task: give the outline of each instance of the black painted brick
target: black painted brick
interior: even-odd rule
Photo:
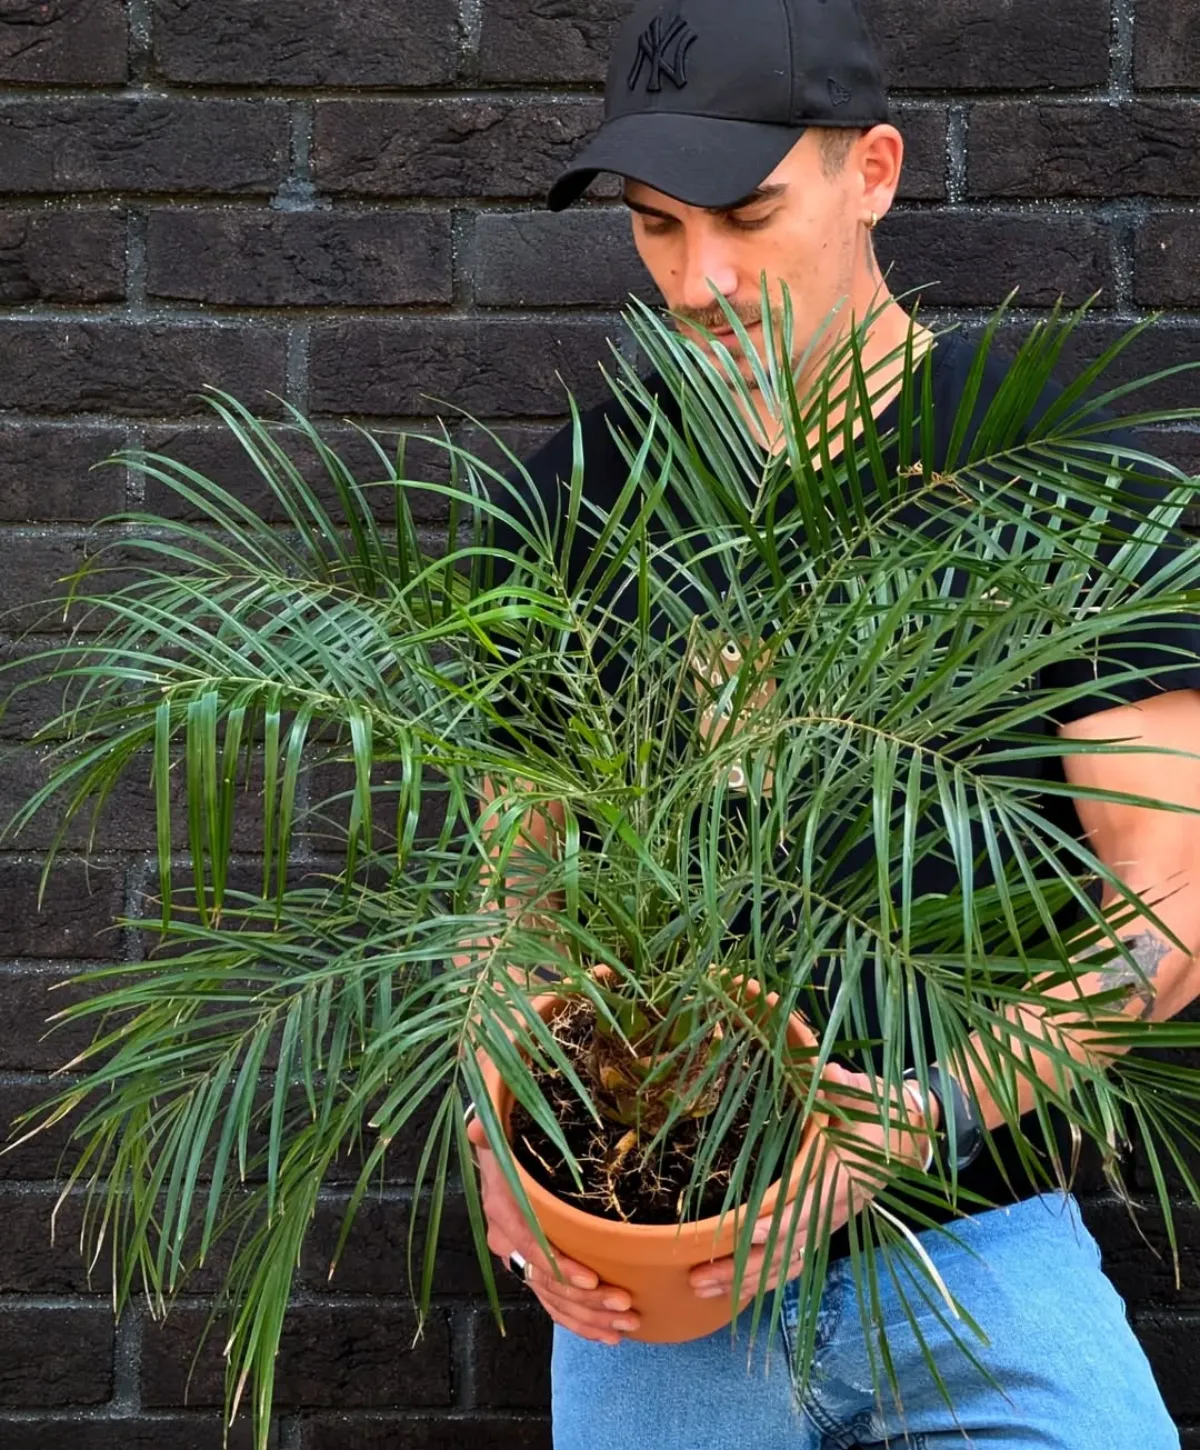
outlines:
[[[341,757],[318,759],[308,776],[311,817],[303,829],[315,852],[332,852],[344,850],[355,778],[354,769]],[[375,796],[373,827],[376,849],[389,852],[395,848],[396,812],[402,787],[400,767],[392,763],[378,763],[372,774],[372,786]],[[447,794],[444,781],[426,774],[415,832],[415,841],[432,844],[439,836],[447,809]]]
[[[100,1020],[96,1018],[50,1025],[50,1018],[67,1007],[116,985],[115,981],[87,986],[78,980],[78,971],[69,967],[24,965],[0,965],[0,1001],[3,1005],[4,1020],[0,1023],[0,1070],[30,1072],[53,1072],[91,1044]],[[76,948],[76,955],[119,957],[113,947],[120,942],[112,932],[90,947]],[[33,957],[37,953],[26,951],[23,955]]]
[[[1149,307],[1171,307],[1194,308],[1200,305],[1200,268],[1197,264],[1200,253],[1200,218],[1192,215],[1151,215],[1137,228],[1134,295],[1136,303]]]
[[[944,212],[896,212],[886,218],[877,232],[877,254],[883,266],[893,265],[888,279],[894,293],[922,286],[925,306],[998,306],[1015,286],[1019,288],[1016,306],[1044,306],[1062,296],[1070,303],[1080,303],[1103,288],[1101,303],[1111,305],[1113,281],[1109,240],[1106,224],[1090,217],[1048,218],[953,210]]]
[[[383,1198],[368,1193],[355,1217],[343,1254],[330,1278],[329,1270],[343,1225],[348,1198],[340,1193],[327,1196],[320,1204],[302,1260],[298,1283],[316,1293],[327,1289],[340,1295],[382,1294],[407,1297],[419,1288],[428,1219],[427,1206],[419,1213],[412,1251],[413,1275],[410,1282],[408,1263],[408,1238],[413,1214],[407,1196],[393,1194]],[[465,1202],[459,1195],[447,1194],[440,1227],[434,1284],[437,1294],[458,1295],[482,1294],[484,1285],[470,1230]],[[410,1141],[400,1149],[417,1162],[429,1128],[410,1123],[403,1134]],[[523,1286],[495,1264],[497,1289],[508,1298],[524,1293]]]
[[[153,851],[157,844],[156,800],[151,781],[151,758],[148,753],[130,762],[105,803],[93,833],[91,804],[72,819],[60,841],[64,848],[85,851],[101,846],[110,851]],[[12,750],[0,748],[0,815],[4,816],[34,795],[62,760],[31,747]],[[260,759],[254,758],[248,773],[240,766],[231,837],[233,850],[248,852],[262,849],[262,768]],[[63,793],[49,800],[38,816],[13,838],[13,846],[27,852],[51,849],[58,834],[67,799]],[[186,776],[181,768],[170,774],[171,840],[180,849],[188,845]]]
[[[97,614],[88,617],[82,607],[74,606],[65,613],[69,577],[98,555],[100,534],[22,530],[11,530],[4,539],[4,569],[0,571],[0,627],[12,632],[31,630],[52,634],[77,626],[93,633],[102,622]],[[53,692],[50,686],[38,690],[40,703],[50,699]],[[123,576],[109,575],[104,587],[128,581]],[[32,666],[35,675],[44,677],[44,666]],[[93,578],[92,587],[99,587]]]
[[[483,305],[551,307],[582,305],[625,306],[631,292],[647,300],[656,300],[658,290],[638,257],[632,236],[628,211],[589,208],[558,215],[544,211],[483,214],[476,220],[475,301]]]
[[[475,1405],[488,1408],[548,1410],[550,1403],[550,1357],[552,1342],[552,1320],[537,1302],[504,1308],[504,1334],[500,1333],[490,1309],[481,1305],[471,1312],[470,1329]]]
[[[1200,88],[1200,27],[1193,7],[1170,0],[1136,0],[1135,75],[1138,86],[1149,88]]]
[[[61,642],[51,637],[27,637],[0,640],[0,739],[27,739],[59,714],[62,706],[62,686],[46,676],[46,664],[37,657],[44,651]]]
[[[948,113],[944,105],[897,102],[891,106],[892,121],[901,132],[905,145],[905,155],[897,196],[899,200],[943,200],[947,195],[947,158]]]
[[[1135,1331],[1150,1361],[1158,1385],[1169,1412],[1179,1421],[1200,1418],[1200,1315],[1167,1311],[1145,1311],[1135,1316]]]
[[[489,197],[541,197],[601,119],[598,101],[571,98],[551,103],[524,99],[457,99],[333,100],[317,102],[313,146],[313,172],[319,187],[332,193],[370,196]]]
[[[462,447],[497,469],[508,469],[514,466],[514,460],[530,459],[558,429],[559,424],[554,421],[543,424],[523,424],[469,425],[463,429],[459,439]],[[500,485],[494,484],[493,497]]]
[[[125,217],[116,210],[83,209],[64,212],[13,211],[0,213],[0,306],[41,302],[75,304],[110,302],[125,298]]]
[[[312,328],[312,408],[319,413],[407,416],[450,414],[448,404],[477,416],[558,416],[565,410],[565,387],[578,389],[581,402],[596,401],[604,393],[599,361],[610,358],[605,339],[616,330],[609,322],[551,318],[544,321],[417,318],[319,323]]]
[[[619,25],[631,7],[628,0],[562,0],[558,3],[529,5],[528,0],[490,0],[483,8],[478,72],[485,81],[500,83],[602,83],[606,74],[609,48]]]
[[[0,1309],[0,1406],[7,1409],[101,1404],[108,1399],[111,1391],[114,1329],[109,1307],[14,1308],[7,1304]]]
[[[180,424],[147,428],[144,447],[197,471],[219,484],[269,522],[283,522],[287,516],[283,503],[230,430],[221,427]],[[321,438],[338,456],[367,494],[367,501],[381,518],[395,520],[393,491],[386,482],[391,476],[402,430],[372,429],[390,463],[386,466],[373,447],[358,429],[324,421],[319,428]],[[309,484],[316,490],[334,520],[345,517],[332,478],[314,448],[291,430],[277,426],[272,434],[286,449]],[[405,446],[404,473],[408,479],[444,480],[450,471],[447,453],[428,437],[416,436]],[[169,518],[194,519],[200,516],[199,507],[160,478],[145,476],[146,509]],[[408,503],[419,523],[445,522],[445,499],[436,494],[408,490]]]
[[[1034,0],[1019,0],[1000,9],[984,0],[946,0],[935,6],[914,8],[908,0],[873,0],[866,14],[880,47],[890,85],[907,89],[1016,89],[1049,85],[1083,87],[1106,82],[1110,67],[1107,0],[1080,0],[1049,8]],[[484,9],[479,68],[483,79],[500,83],[603,83],[611,41],[630,6],[627,0],[565,0],[551,5],[530,5],[527,0],[490,0]]]
[[[125,431],[109,426],[0,423],[0,520],[7,522],[94,520],[119,511],[125,503],[125,476],[118,466],[93,467],[126,444]]]
[[[879,42],[890,84],[909,89],[957,90],[1086,87],[1107,83],[1110,69],[1109,0],[1068,0],[1049,7],[1040,0],[1013,0],[1000,7],[987,0],[943,0],[937,5],[914,7],[909,0],[871,0],[865,8],[873,34]]]
[[[457,0],[407,0],[402,4],[380,4],[375,0],[346,0],[336,5],[313,5],[307,0],[283,0],[266,8],[252,0],[154,0],[154,56],[162,75],[175,82],[299,86],[416,86],[449,84],[456,75],[459,42]]]
[[[229,1431],[228,1442],[223,1437],[223,1429],[218,1415],[193,1415],[187,1416],[121,1417],[109,1419],[83,1420],[76,1418],[39,1417],[37,1421],[0,1418],[0,1443],[8,1450],[111,1450],[195,1450],[252,1450],[252,1439],[248,1426],[240,1423]],[[272,1432],[268,1444],[270,1450],[278,1445],[278,1433]]]
[[[0,957],[108,957],[120,949],[120,934],[112,929],[113,918],[124,909],[122,874],[114,868],[64,858],[56,862],[39,907],[38,888],[43,865],[37,861],[4,857],[0,859]],[[0,1050],[0,1066],[21,1067],[40,1064],[2,1061],[9,1053]],[[0,1023],[0,1034],[12,1032],[11,1022]]]
[[[219,386],[253,407],[265,406],[268,394],[284,392],[285,337],[266,325],[221,326],[162,321],[46,321],[33,317],[0,321],[0,395],[11,406],[35,413],[112,412],[139,416],[199,411],[204,405],[196,395],[207,385]]]
[[[84,4],[63,0],[8,0],[0,11],[0,84],[103,84],[124,82],[129,71],[125,5],[119,0],[84,0]]]
[[[11,1187],[0,1193],[0,1219],[5,1227],[0,1239],[0,1293],[50,1296],[111,1294],[111,1259],[104,1250],[97,1260],[89,1283],[87,1264],[80,1247],[80,1234],[83,1218],[82,1194],[73,1194],[54,1212],[60,1196],[53,1190]]]
[[[0,1183],[50,1181],[58,1178],[62,1165],[70,1160],[70,1149],[66,1161],[62,1155],[67,1146],[73,1116],[15,1146],[29,1129],[29,1124],[18,1124],[16,1120],[44,1103],[67,1082],[60,1078],[52,1085],[49,1079],[30,1076],[22,1077],[7,1074],[0,1078],[0,1145],[11,1145],[0,1156]]]
[[[1200,370],[1200,325],[1189,322],[1178,325],[1163,324],[1142,333],[1128,345],[1103,374],[1104,389],[1186,365],[1187,370],[1135,391],[1111,405],[1116,415],[1153,410],[1194,409]],[[1061,378],[1073,378],[1101,356],[1103,352],[1128,331],[1128,324],[1097,320],[1079,326],[1064,347],[1057,373]],[[1003,348],[1011,352],[1028,331],[1023,325],[1003,325],[999,339]]]
[[[975,104],[970,115],[969,193],[975,197],[1047,198],[1052,197],[1100,198],[1133,196],[1192,197],[1200,187],[1200,106],[1185,101],[1145,100],[1117,105],[1098,102],[1032,103],[988,100]]]
[[[447,1323],[441,1310],[433,1309],[415,1346],[416,1319],[410,1309],[377,1302],[365,1316],[358,1301],[293,1307],[285,1326],[277,1368],[276,1403],[281,1407],[298,1404],[316,1408],[425,1407],[449,1404],[451,1396],[450,1341]],[[223,1398],[223,1362],[221,1358],[221,1324],[215,1325],[196,1360],[188,1388],[189,1366],[206,1322],[206,1311],[190,1308],[173,1311],[162,1326],[145,1329],[141,1365],[144,1406],[220,1405]]]
[[[1181,1247],[1179,1283],[1176,1287],[1175,1268],[1160,1204],[1150,1198],[1136,1204],[1134,1213],[1112,1196],[1091,1201],[1085,1209],[1085,1220],[1102,1248],[1102,1266],[1133,1313],[1145,1303],[1174,1307],[1200,1304],[1200,1267],[1191,1248],[1200,1236],[1200,1208],[1190,1203],[1172,1203],[1171,1212]]]
[[[448,213],[350,214],[177,210],[156,211],[149,220],[147,290],[150,295],[167,300],[243,306],[397,306],[451,302],[453,295],[450,217]]]
[[[416,1418],[412,1417],[316,1416],[306,1420],[301,1431],[301,1450],[395,1450],[398,1445],[407,1450],[460,1450],[465,1443],[473,1450],[551,1450],[551,1433],[548,1419],[525,1416],[487,1416],[472,1414],[462,1417]]]
[[[288,125],[285,106],[275,101],[112,96],[74,99],[10,99],[0,105],[0,191],[19,193],[54,193],[114,191],[148,193],[182,190],[213,193],[270,193],[287,173]]]
[[[1152,433],[1154,452],[1192,476],[1200,476],[1200,432],[1189,429],[1173,429]]]

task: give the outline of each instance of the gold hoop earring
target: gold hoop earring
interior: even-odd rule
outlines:
[[[880,219],[877,213],[873,211],[867,224],[869,230],[873,232],[876,228]]]

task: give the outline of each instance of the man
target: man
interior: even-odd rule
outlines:
[[[1010,1450],[1049,1445],[1068,1450],[1163,1450],[1180,1442],[1072,1196],[1033,1193],[956,1223],[957,1248],[935,1231],[920,1238],[948,1285],[990,1338],[979,1356],[1006,1392],[999,1396],[932,1320],[921,1325],[956,1408],[955,1423],[886,1282],[878,1308],[895,1358],[904,1406],[875,1401],[866,1341],[844,1255],[832,1262],[817,1323],[815,1373],[799,1397],[761,1343],[750,1359],[728,1331],[685,1345],[651,1345],[623,1337],[638,1326],[627,1295],[559,1254],[557,1275],[532,1241],[477,1123],[472,1122],[493,1251],[518,1267],[554,1322],[554,1441],[559,1450],[623,1450],[644,1442],[660,1450],[872,1446],[902,1439],[928,1449],[970,1443]],[[875,261],[871,232],[893,203],[903,163],[903,138],[889,122],[882,73],[854,0],[643,0],[618,35],[607,85],[605,124],[549,196],[554,210],[571,204],[600,170],[622,175],[637,249],[680,326],[735,344],[712,288],[730,303],[761,351],[760,284],[765,272],[775,307],[786,284],[793,302],[799,391],[819,360],[800,366],[806,345],[840,304],[839,327],[878,308],[863,347],[867,367],[901,347],[911,321],[889,294]],[[1122,927],[1151,989],[1134,980],[1123,963],[1087,974],[1089,992],[1130,982],[1125,1011],[1164,1021],[1200,995],[1200,826],[1191,815],[1047,796],[1047,806],[1129,884],[1148,895],[1171,883],[1161,917],[1191,952],[1176,950],[1143,922]],[[1124,739],[1185,752],[1200,743],[1200,621],[1187,641],[1198,658],[1194,668],[1164,672],[1148,639],[1142,679],[1109,686],[1101,679],[1077,711],[1047,723],[1065,739]],[[941,1099],[953,1092],[957,1134],[940,1148],[963,1164],[962,1183],[1001,1205],[1013,1199],[995,1165],[978,1155],[978,1119],[996,1129],[1004,1119],[983,1085],[942,1074],[928,1100],[906,1093],[901,1123],[858,1124],[861,1139],[921,1165],[944,1128]],[[1064,755],[1060,782],[1200,806],[1200,761],[1120,754]],[[624,416],[611,401],[585,419],[585,488],[599,507],[614,500],[625,473],[608,425]],[[916,335],[917,352],[931,347],[938,419],[952,418],[974,351],[962,338],[933,339],[922,328]],[[571,470],[570,436],[564,432],[530,462],[529,472],[548,500]],[[844,1152],[832,1191],[835,1229],[861,1208],[870,1188]],[[697,1295],[729,1293],[733,1263],[720,1260],[692,1272]],[[755,421],[764,446],[774,446],[779,426],[759,393]],[[902,362],[895,362],[875,409],[881,419],[902,385]],[[798,1258],[767,1266],[769,1285],[788,1284],[800,1268]],[[867,1076],[831,1068],[833,1087],[867,1090]],[[785,1293],[783,1350],[789,1348],[800,1308]],[[983,382],[986,396],[998,387],[1004,368],[992,361]],[[760,1249],[746,1267],[751,1287],[765,1266]],[[1083,1030],[1070,1040],[1073,1054],[1088,1053]]]

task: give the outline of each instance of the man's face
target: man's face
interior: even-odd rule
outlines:
[[[752,379],[751,363],[737,352],[737,343],[714,297],[710,281],[729,302],[744,325],[756,350],[762,356],[761,279],[765,271],[774,313],[778,318],[784,284],[790,293],[794,315],[793,362],[797,361],[833,309],[855,291],[856,266],[862,266],[862,172],[853,153],[838,176],[825,175],[818,135],[810,129],[752,196],[728,211],[715,212],[687,205],[634,180],[627,181],[624,197],[633,214],[633,232],[638,251],[670,310],[686,319],[680,329],[698,341],[704,340],[687,322],[709,329],[737,358],[744,378]]]

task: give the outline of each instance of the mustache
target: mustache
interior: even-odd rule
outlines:
[[[701,309],[675,308],[674,313],[679,322],[703,328],[711,332],[728,326],[728,317],[720,307],[715,307]],[[762,306],[743,304],[730,304],[729,308],[746,329],[762,321]]]

